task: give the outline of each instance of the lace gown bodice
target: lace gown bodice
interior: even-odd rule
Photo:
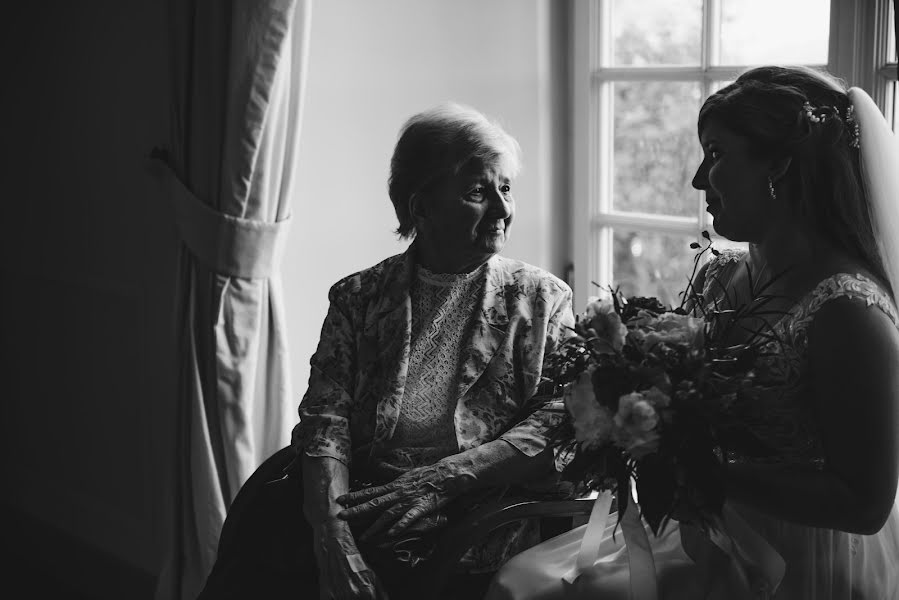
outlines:
[[[776,600],[899,600],[899,511],[895,503],[887,522],[877,534],[867,536],[795,524],[745,507],[728,505],[726,510],[738,514],[751,530],[762,537],[783,559],[787,567],[775,595],[762,591],[747,595],[745,588],[736,590],[728,585],[729,562],[714,558],[710,542],[688,525],[669,527],[656,536],[646,526],[661,598],[668,600],[731,600],[735,598],[772,598]],[[819,309],[827,302],[845,297],[885,313],[896,326],[897,312],[889,294],[867,276],[842,272],[819,282],[811,291],[787,308],[771,330],[774,339],[765,346],[755,366],[759,390],[738,400],[722,399],[728,410],[740,410],[758,435],[776,450],[777,458],[768,461],[827,467],[808,370],[809,330]],[[555,596],[543,590],[554,590],[553,565],[573,565],[583,537],[584,526],[561,535],[516,556],[495,577],[487,600],[534,600],[540,598],[631,598],[629,553],[615,518],[611,520],[603,535],[596,562],[582,574],[576,590],[560,588]],[[731,295],[735,271],[743,267],[743,253],[725,250],[707,267],[703,295],[707,306],[722,302],[725,288]],[[729,461],[748,461],[748,457],[728,456]]]
[[[755,432],[779,452],[775,462],[800,462],[826,469],[826,460],[816,420],[815,399],[811,393],[807,367],[808,333],[817,312],[826,303],[843,297],[862,302],[871,309],[883,311],[896,327],[899,323],[896,308],[889,294],[873,280],[860,274],[838,273],[821,281],[772,326],[773,339],[765,344],[756,368],[759,380],[771,391],[759,394],[737,408],[753,424]],[[885,527],[877,535],[865,536],[803,526],[778,520],[759,512],[741,508],[741,515],[779,551],[788,565],[784,581],[776,598],[836,599],[841,598],[899,598],[899,581],[895,568],[899,561],[899,513],[895,505]],[[712,278],[726,285],[735,270],[743,267],[743,252],[725,251],[709,265],[703,292],[706,302],[720,301],[720,286],[713,285]],[[750,459],[730,456],[730,460],[739,461]]]

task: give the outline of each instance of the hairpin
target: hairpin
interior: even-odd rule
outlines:
[[[860,144],[860,131],[859,124],[854,114],[854,106],[850,105],[846,111],[846,117],[845,121],[850,133],[849,138],[850,136],[849,146],[855,148],[859,148]]]

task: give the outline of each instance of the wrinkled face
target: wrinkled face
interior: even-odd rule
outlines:
[[[416,224],[418,243],[426,245],[440,257],[441,261],[461,268],[479,265],[502,250],[508,238],[510,226],[514,216],[514,202],[511,192],[511,179],[508,161],[500,159],[494,164],[484,164],[479,161],[472,161],[457,175],[441,179],[422,193],[419,210],[421,215]]]
[[[770,197],[768,189],[769,161],[756,157],[751,153],[747,140],[710,118],[705,124],[699,136],[704,158],[692,180],[693,187],[706,193],[707,211],[713,216],[713,227],[718,234],[733,241],[759,242],[763,238],[776,209]]]

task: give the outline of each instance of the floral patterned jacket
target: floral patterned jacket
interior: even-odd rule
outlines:
[[[312,358],[309,386],[299,408],[300,422],[293,431],[293,444],[298,451],[314,457],[333,457],[350,466],[370,460],[391,439],[401,408],[410,355],[411,316],[410,285],[416,269],[412,249],[338,281],[329,291],[330,307],[324,322],[318,347]],[[457,404],[453,418],[460,452],[500,437],[528,456],[539,454],[547,445],[547,430],[561,417],[547,405],[526,415],[522,412],[540,384],[544,360],[569,333],[573,322],[570,288],[558,278],[536,267],[496,255],[490,259],[484,273],[484,294],[463,344]]]

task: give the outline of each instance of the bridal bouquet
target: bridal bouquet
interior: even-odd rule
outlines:
[[[617,491],[619,519],[629,502],[631,481],[635,485],[642,517],[656,535],[672,516],[712,525],[725,500],[720,473],[723,459],[731,450],[750,455],[765,455],[769,451],[738,418],[729,416],[728,407],[757,385],[753,364],[773,336],[765,330],[754,331],[747,342],[727,347],[720,342],[753,311],[763,312],[768,301],[763,288],[751,306],[725,310],[707,303],[693,284],[701,257],[707,252],[717,255],[707,232],[703,232],[706,247],[694,242],[691,247],[702,250],[694,258],[694,268],[679,306],[667,306],[654,297],[624,297],[615,289],[590,299],[584,312],[576,318],[575,332],[550,359],[549,375],[555,395],[563,397],[569,417],[558,437],[557,450],[568,458],[563,477],[576,483],[582,491]]]

